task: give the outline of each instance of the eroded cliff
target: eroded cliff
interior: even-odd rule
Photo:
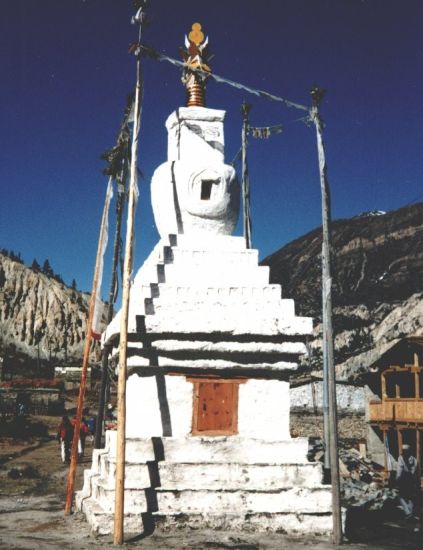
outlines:
[[[89,295],[70,288],[65,285],[0,253],[0,344],[4,352],[11,350],[34,358],[38,356],[42,359],[71,360],[81,357],[85,333],[85,328],[89,302]]]

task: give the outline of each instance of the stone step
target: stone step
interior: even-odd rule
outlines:
[[[292,316],[291,311],[287,311],[283,304],[278,312],[273,312],[272,316],[266,311],[255,311],[249,315],[240,315],[237,308],[209,308],[207,315],[194,309],[182,315],[178,311],[169,309],[159,310],[153,315],[145,315],[145,328],[152,333],[178,333],[182,334],[197,333],[227,333],[236,336],[241,334],[250,335],[277,336],[281,335],[294,336],[302,336],[310,334],[312,330],[312,318]],[[224,310],[225,316],[221,316]]]
[[[277,317],[281,315],[294,317],[294,312],[291,299],[283,304],[281,299],[264,301],[254,300],[225,301],[209,297],[202,299],[198,297],[190,299],[185,298],[172,300],[160,297],[155,299],[145,298],[144,312],[148,315],[167,315],[169,312],[173,314],[177,311],[179,315],[203,315],[207,314],[216,317],[229,316],[233,317],[234,309],[239,317],[244,315],[264,317],[265,316]],[[286,305],[292,307],[285,308]]]
[[[141,293],[144,298],[153,298],[183,301],[194,301],[207,300],[217,302],[240,302],[253,300],[254,301],[258,300],[267,302],[280,300],[281,296],[281,285],[244,286],[216,285],[203,286],[199,280],[195,285],[174,285],[163,283],[141,287]]]
[[[198,279],[194,286],[185,286],[162,283],[156,283],[141,287],[136,295],[131,297],[130,314],[149,315],[177,309],[179,313],[187,314],[193,311],[216,309],[216,315],[225,315],[218,309],[231,310],[236,306],[237,312],[244,309],[246,314],[254,315],[256,311],[261,314],[278,316],[283,309],[283,316],[295,316],[295,305],[293,300],[281,300],[281,287],[277,285],[249,286],[238,287],[232,286],[203,286]]]
[[[206,513],[212,510],[219,510],[219,513],[229,513],[235,509],[240,515],[250,513],[288,513],[294,510],[298,513],[312,513],[317,510],[321,513],[329,513],[331,509],[331,493],[329,485],[311,488],[297,487],[271,491],[225,490],[166,490],[161,487],[149,489],[131,489],[125,488],[125,509],[128,513],[135,514],[145,513],[149,511],[157,511],[162,514],[191,513]],[[92,496],[106,513],[114,510],[115,489],[102,480],[92,478]]]
[[[107,457],[109,452],[105,449],[93,449],[92,454],[92,459],[91,470],[88,471],[90,471],[94,474],[96,474],[100,473],[100,464],[102,457]]]
[[[115,499],[115,487],[112,487],[101,479],[93,478],[91,481],[92,497],[105,512],[113,512]],[[139,514],[147,512],[150,506],[146,490],[144,489],[129,489],[125,488],[124,500],[125,502],[125,509],[128,513],[135,514]]]
[[[132,463],[144,463],[148,461],[165,461],[169,463],[211,463],[268,464],[309,464],[306,457],[308,450],[308,438],[295,438],[282,441],[271,441],[247,438],[240,436],[189,437],[183,438],[162,437],[148,438],[126,438],[126,461]],[[116,456],[116,431],[106,431],[106,448],[111,458]]]
[[[181,265],[189,269],[196,266],[206,266],[215,269],[228,268],[231,266],[239,266],[258,267],[258,250],[252,249],[245,249],[240,251],[226,250],[206,250],[202,249],[196,250],[185,249],[177,246],[165,249],[165,253],[163,259],[165,264],[170,263],[174,265]]]
[[[94,498],[88,498],[78,501],[78,492],[76,498],[77,509],[85,514],[87,520],[91,527],[93,533],[100,535],[108,535],[113,533],[114,517],[114,509],[106,512]],[[124,530],[125,534],[131,533],[136,534],[144,531],[143,520],[140,514],[131,514],[125,513],[124,518]]]
[[[239,317],[247,316],[255,318],[270,318],[288,317],[293,318],[295,315],[295,308],[293,300],[271,299],[261,300],[257,298],[253,299],[227,300],[206,295],[202,298],[198,296],[191,297],[185,296],[170,298],[167,296],[162,296],[155,298],[146,297],[141,301],[136,301],[130,308],[130,315],[152,315],[161,316],[171,314],[174,316],[176,311],[179,316],[202,315],[206,315],[216,318],[227,317],[234,318],[234,310]]]
[[[170,514],[164,515],[156,511],[153,515],[156,526],[158,530],[165,532],[186,528],[191,529],[210,529],[215,531],[272,532],[296,536],[302,535],[308,538],[320,536],[329,536],[333,529],[332,514],[328,513],[315,513],[311,514],[291,512],[285,513],[250,513],[243,515],[210,513],[200,514]]]
[[[156,512],[146,515],[124,513],[124,531],[126,535],[130,534],[139,535],[148,534],[153,531],[146,532],[147,526],[155,525],[158,531],[167,532],[179,528],[253,532],[276,532],[291,535],[304,535],[308,537],[328,535],[332,532],[332,515],[327,513],[317,513],[311,514],[291,512],[285,513],[250,513],[243,515],[228,513],[220,514],[215,511],[214,513],[198,514],[169,514],[165,515],[160,512]],[[86,516],[91,526],[93,533],[100,535],[108,535],[113,533],[114,516],[112,512],[105,512],[92,498],[83,500],[79,508]]]
[[[174,513],[206,513],[212,510],[217,510],[221,513],[229,513],[234,510],[241,514],[248,513],[288,513],[295,509],[298,513],[314,513],[317,509],[321,513],[329,513],[331,509],[331,492],[329,487],[313,488],[294,488],[273,492],[260,491],[255,492],[241,491],[230,492],[226,491],[163,491],[159,488],[156,489],[158,506],[158,511],[163,514]]]
[[[91,496],[92,488],[95,478],[100,478],[100,474],[96,473],[91,469],[85,469],[84,472],[84,479],[83,486],[81,490],[75,493],[75,497],[78,502],[82,500]]]
[[[262,266],[252,265],[242,262],[227,265],[225,264],[216,265],[211,262],[205,262],[187,266],[182,264],[165,264],[158,282],[163,282],[173,285],[193,285],[201,283],[201,286],[223,285],[244,286],[252,285],[257,286],[265,285],[269,284],[269,266]]]
[[[234,490],[263,491],[287,488],[295,486],[312,488],[321,486],[322,480],[322,468],[321,463],[272,465],[208,464],[178,464],[162,462],[157,463],[152,462],[148,464],[139,464],[127,463],[125,467],[125,487],[129,489],[144,489],[152,487],[159,487],[163,490]],[[100,479],[106,483],[109,488],[114,488],[116,464],[114,460],[104,456],[101,462]]]
[[[276,318],[280,317],[292,319],[295,315],[295,305],[293,299],[281,299],[281,290],[279,285],[243,286],[237,287],[230,284],[211,287],[212,281],[203,285],[200,276],[192,287],[188,287],[183,284],[152,283],[148,285],[142,285],[136,293],[132,290],[129,308],[129,332],[136,332],[136,317],[148,315],[152,316],[169,315],[175,316],[177,311],[179,318],[181,313],[187,317],[193,313],[196,317],[201,310],[219,321],[221,316],[230,316],[230,323],[236,323],[238,317],[243,315],[256,319]],[[120,331],[120,312],[118,312],[107,329],[108,337]]]
[[[246,250],[245,239],[242,237],[233,236],[213,235],[208,235],[204,234],[200,237],[185,235],[175,235],[171,236],[169,241],[164,242],[163,244],[169,244],[173,247],[176,247],[181,249],[196,250],[206,250],[241,251]]]

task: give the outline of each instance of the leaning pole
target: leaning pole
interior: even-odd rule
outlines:
[[[137,162],[140,126],[141,100],[141,66],[140,57],[141,51],[138,46],[135,51],[137,57],[133,136],[131,154],[131,162],[126,235],[124,267],[122,289],[123,287],[120,327],[119,360],[117,402],[117,438],[116,461],[115,505],[114,522],[114,545],[123,545],[124,529],[124,494],[125,472],[125,446],[126,424],[126,388],[127,366],[127,337],[130,289],[130,280],[132,268],[135,213],[135,209],[138,196],[137,175]],[[141,44],[143,22],[145,16],[144,9],[145,5],[143,1],[132,21],[139,24],[139,32],[138,43]]]
[[[247,160],[248,135],[249,127],[248,116],[252,106],[243,101],[241,110],[243,120],[242,129],[242,186],[243,208],[243,232],[246,246],[249,250],[251,247],[251,229],[250,206],[250,199],[249,176]]]
[[[323,136],[323,126],[319,110],[320,102],[324,94],[323,90],[316,88],[311,90],[312,106],[310,113],[311,119],[315,126],[316,130],[322,205],[322,229],[323,233],[322,244],[322,312],[324,363],[324,376],[323,385],[327,384],[328,398],[328,417],[327,421],[328,431],[328,439],[324,442],[329,450],[332,496],[333,530],[333,542],[338,545],[342,543],[342,526],[340,496],[340,487],[338,449],[338,433],[337,416],[336,383],[334,357],[332,318],[332,303],[331,292],[332,282],[331,273],[330,224],[331,220],[330,211],[330,196]]]
[[[87,374],[92,337],[92,329],[100,276],[105,245],[107,241],[107,219],[110,201],[112,196],[112,178],[109,179],[103,211],[94,271],[93,281],[86,331],[81,377],[77,407],[76,420],[73,437],[71,452],[71,461],[68,476],[65,509],[65,515],[71,514],[72,505],[76,472],[78,459],[78,445],[84,400],[86,385]]]

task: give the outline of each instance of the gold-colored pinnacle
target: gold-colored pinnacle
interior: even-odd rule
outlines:
[[[204,62],[207,57],[207,48],[208,40],[202,31],[202,25],[196,21],[192,26],[190,33],[185,38],[185,50],[181,50],[187,70],[183,74],[182,79],[187,91],[187,107],[205,107],[205,86],[206,74],[211,72],[210,67]],[[199,69],[203,73],[194,72]]]
[[[204,34],[201,29],[202,29],[202,25],[200,23],[196,22],[192,24],[192,29],[188,36],[189,40],[195,44],[197,46],[199,46],[204,40]]]

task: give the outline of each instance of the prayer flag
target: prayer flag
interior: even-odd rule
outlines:
[[[248,130],[252,137],[259,139],[267,139],[272,135],[276,134],[281,133],[283,129],[283,125],[274,125],[276,126],[264,127],[255,127],[249,126]]]
[[[101,299],[101,288],[104,263],[104,256],[108,240],[108,213],[110,204],[113,194],[112,178],[110,177],[107,189],[103,215],[103,221],[100,234],[99,257],[97,284],[91,330],[91,335],[93,339],[100,340],[101,334],[101,324],[103,313],[104,305]]]

